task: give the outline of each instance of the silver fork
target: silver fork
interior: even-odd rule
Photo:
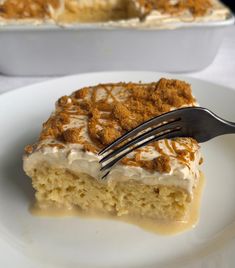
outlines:
[[[107,154],[100,160],[102,166],[101,171],[105,172],[103,178],[107,176],[113,166],[124,157],[131,152],[152,142],[163,139],[169,139],[177,137],[192,137],[200,143],[205,142],[213,138],[221,135],[235,133],[235,123],[224,120],[206,108],[198,107],[188,107],[175,110],[169,112],[153,118],[143,123],[125,134],[116,140],[99,152],[99,155]],[[118,147],[122,142],[124,142],[124,144]]]

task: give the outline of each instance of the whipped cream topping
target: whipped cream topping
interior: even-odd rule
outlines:
[[[28,175],[32,172],[29,172],[43,163],[47,163],[56,168],[64,168],[75,174],[85,173],[97,179],[104,183],[113,184],[120,181],[134,180],[147,185],[162,185],[178,187],[185,190],[192,197],[194,185],[196,186],[200,175],[199,164],[201,157],[199,146],[194,145],[194,160],[188,160],[187,165],[174,158],[171,158],[170,163],[171,171],[168,173],[150,172],[140,167],[129,166],[121,164],[120,163],[113,167],[105,181],[99,180],[103,173],[99,171],[101,167],[99,163],[100,158],[98,155],[91,152],[84,152],[81,145],[69,144],[63,149],[59,149],[56,147],[45,147],[37,149],[33,154],[24,156],[24,169]],[[151,160],[160,155],[150,147],[147,147],[148,151],[142,154],[143,159]],[[160,145],[164,152],[169,153],[169,150],[164,143],[164,141],[160,141]],[[177,148],[181,148],[181,144],[177,144]]]

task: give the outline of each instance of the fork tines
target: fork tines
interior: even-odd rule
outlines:
[[[181,110],[186,109],[184,108],[176,110],[161,115],[151,119],[138,126],[132,130],[128,132],[116,140],[101,151],[98,155],[102,155],[107,154],[99,161],[102,165],[101,171],[110,170],[115,164],[125,156],[133,151],[150,143],[157,140],[168,138],[173,138],[179,136],[181,128]],[[120,144],[124,142],[123,146]],[[107,174],[102,177],[104,178]]]

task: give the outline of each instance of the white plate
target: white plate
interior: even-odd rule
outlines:
[[[33,192],[29,180],[22,171],[22,159],[23,149],[25,145],[35,140],[41,127],[41,123],[46,120],[54,105],[55,100],[61,95],[70,93],[77,88],[102,82],[139,81],[149,82],[158,80],[162,75],[157,73],[143,72],[112,72],[77,75],[26,87],[0,96],[0,199],[0,267],[15,267],[20,268],[43,267],[71,268],[96,267],[133,267],[138,268],[159,267],[235,267],[235,261],[235,205],[235,179],[234,175],[235,167],[235,135],[220,137],[202,145],[205,160],[204,169],[206,176],[206,186],[203,196],[200,221],[196,228],[182,234],[174,236],[161,236],[147,232],[137,227],[126,223],[104,220],[81,219],[77,217],[65,218],[42,218],[32,216],[28,210],[29,205],[33,198]],[[192,84],[194,93],[202,106],[205,106],[227,119],[235,121],[235,91],[226,88],[201,81],[183,77]]]

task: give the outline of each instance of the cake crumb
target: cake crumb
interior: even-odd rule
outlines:
[[[154,164],[155,170],[161,173],[169,173],[171,171],[170,160],[169,156],[163,155],[162,155],[158,157],[153,160]]]
[[[99,135],[100,140],[103,145],[107,145],[111,143],[119,137],[120,137],[120,132],[114,128],[109,127],[105,127],[107,128],[104,128],[100,131],[98,135]]]
[[[201,157],[199,161],[199,165],[202,165],[204,161],[205,160]]]
[[[62,96],[58,101],[59,106],[64,107],[70,107],[72,105],[72,101],[70,97],[66,96]]]
[[[24,149],[25,153],[30,154],[34,151],[34,149],[32,145],[27,145],[27,147],[26,145]]]
[[[96,147],[94,145],[87,142],[85,142],[84,145],[83,149],[86,153],[87,150],[87,152],[98,153],[98,151]]]
[[[64,140],[68,143],[80,143],[81,139],[80,135],[81,131],[81,128],[70,128],[66,130],[62,133]]]
[[[77,98],[80,99],[84,99],[86,96],[87,98],[87,96],[89,92],[89,88],[83,88],[81,89],[76,91],[74,95],[76,99]]]

